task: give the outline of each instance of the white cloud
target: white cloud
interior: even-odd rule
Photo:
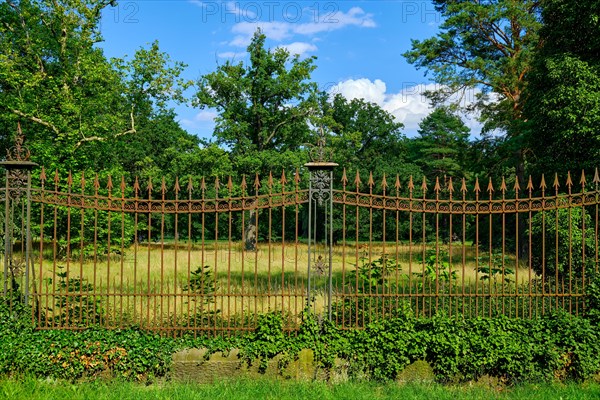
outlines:
[[[290,38],[296,35],[313,36],[319,33],[338,30],[350,26],[354,26],[366,28],[372,28],[377,26],[371,14],[365,13],[360,7],[353,7],[348,12],[338,11],[332,12],[321,20],[315,20],[313,17],[311,22],[294,21],[284,18],[284,21],[253,21],[252,19],[239,22],[233,26],[232,31],[236,36],[229,44],[238,47],[244,47],[249,44],[255,31],[260,28],[269,39],[279,42]],[[306,15],[310,14],[307,10]]]
[[[245,58],[247,54],[247,52],[235,52],[229,51],[225,52],[217,53],[218,58],[236,59]]]
[[[386,83],[378,79],[374,81],[364,78],[359,79],[349,79],[341,82],[331,89],[329,93],[339,93],[349,100],[357,98],[361,98],[369,102],[375,103],[395,117],[398,122],[402,122],[405,126],[404,130],[408,136],[416,136],[419,123],[433,110],[425,95],[425,91],[432,91],[441,87],[436,84],[418,84],[411,82],[404,84],[398,93],[387,93]],[[461,116],[466,125],[470,127],[473,135],[480,134],[481,125],[476,118],[462,114]],[[463,96],[462,101],[464,105],[475,101],[476,90]]]
[[[215,110],[205,110],[200,111],[190,119],[183,118],[180,122],[184,128],[193,129],[198,129],[209,128],[214,127],[214,121],[218,114]]]
[[[281,45],[278,47],[284,48],[292,55],[298,55],[301,57],[307,53],[317,51],[318,47],[310,43],[304,42],[293,42],[293,43]]]

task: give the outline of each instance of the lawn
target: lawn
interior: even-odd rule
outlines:
[[[456,400],[463,399],[526,399],[530,400],[541,399],[583,400],[600,398],[600,386],[595,383],[577,385],[573,384],[565,385],[552,384],[528,385],[510,388],[502,387],[472,386],[467,385],[454,387],[430,383],[410,384],[341,383],[337,384],[329,384],[318,382],[275,381],[262,379],[256,380],[241,380],[217,382],[213,384],[177,383],[171,382],[154,384],[146,386],[132,383],[116,382],[94,382],[73,384],[61,382],[27,379],[5,379],[0,379],[0,397],[8,400],[13,399],[47,400],[92,399],[118,400],[131,399],[209,399],[213,400],[224,399],[248,400],[267,399],[277,400],[298,399],[318,399],[322,400],[337,399],[421,399],[425,400],[442,399]]]

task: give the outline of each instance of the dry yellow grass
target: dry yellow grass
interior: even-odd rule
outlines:
[[[224,316],[261,313],[271,310],[286,310],[296,315],[303,310],[306,301],[309,251],[307,244],[281,243],[260,243],[257,251],[243,251],[241,244],[236,242],[211,242],[203,244],[169,243],[137,244],[110,258],[80,259],[74,254],[71,260],[53,261],[36,259],[36,293],[40,294],[42,306],[51,307],[55,299],[53,294],[60,291],[58,273],[65,272],[72,279],[82,278],[95,289],[90,294],[104,298],[104,307],[112,315],[145,325],[176,316],[195,314],[208,311],[218,312]],[[335,245],[332,250],[332,274],[334,295],[354,292],[355,267],[375,261],[384,254],[398,261],[399,268],[388,271],[386,288],[378,287],[362,290],[371,294],[389,293],[395,286],[397,291],[427,293],[435,290],[435,283],[424,284],[421,274],[426,266],[422,261],[424,252],[436,250],[435,246],[419,244],[373,243],[362,243],[357,245]],[[482,266],[476,260],[487,264],[487,254],[470,245],[452,244],[452,257],[448,257],[449,245],[438,246],[440,257],[437,267],[442,273],[444,260],[450,260],[451,271],[456,271],[454,293],[460,293],[462,285],[468,286],[471,291],[474,286],[491,285],[480,279],[482,274],[475,269]],[[195,270],[202,265],[208,265],[216,288],[216,296],[190,298],[190,293],[184,290]],[[313,305],[316,309],[325,309],[327,302],[327,273],[319,274],[313,269],[311,278]],[[515,274],[506,277],[523,284],[536,277],[520,262]],[[328,250],[320,244],[311,248],[312,266],[316,264],[320,256],[327,260]],[[515,255],[506,255],[505,267],[515,271]],[[497,284],[492,290],[497,291],[506,290]],[[77,302],[77,290],[70,295]]]

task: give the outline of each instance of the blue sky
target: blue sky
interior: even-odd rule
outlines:
[[[161,50],[168,53],[173,59],[188,64],[184,78],[195,79],[214,70],[227,60],[248,61],[245,50],[254,31],[260,27],[267,36],[267,45],[272,48],[282,46],[302,57],[316,56],[316,70],[312,76],[322,89],[340,93],[349,98],[359,97],[377,103],[406,125],[404,131],[409,137],[415,135],[419,121],[431,111],[421,92],[434,86],[423,74],[405,61],[401,54],[410,49],[410,40],[431,37],[437,33],[441,18],[429,1],[273,1],[121,0],[116,8],[106,8],[102,17],[101,30],[105,41],[101,45],[108,57],[131,56],[137,49],[158,39]],[[189,132],[208,139],[212,134],[214,111],[182,106],[175,106],[180,123]],[[476,121],[467,121],[475,134],[478,129]]]

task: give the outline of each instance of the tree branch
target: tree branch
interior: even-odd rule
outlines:
[[[13,109],[12,108],[11,112],[24,118],[26,118],[33,122],[34,122],[47,127],[51,129],[56,135],[60,135],[60,131],[51,123],[30,115],[28,115],[19,110]]]
[[[79,148],[82,144],[86,142],[97,141],[105,141],[109,139],[112,139],[129,134],[133,134],[137,133],[135,126],[135,122],[133,112],[130,113],[131,124],[131,128],[127,131],[121,132],[109,137],[98,136],[94,136],[84,137],[76,143],[75,148]]]

